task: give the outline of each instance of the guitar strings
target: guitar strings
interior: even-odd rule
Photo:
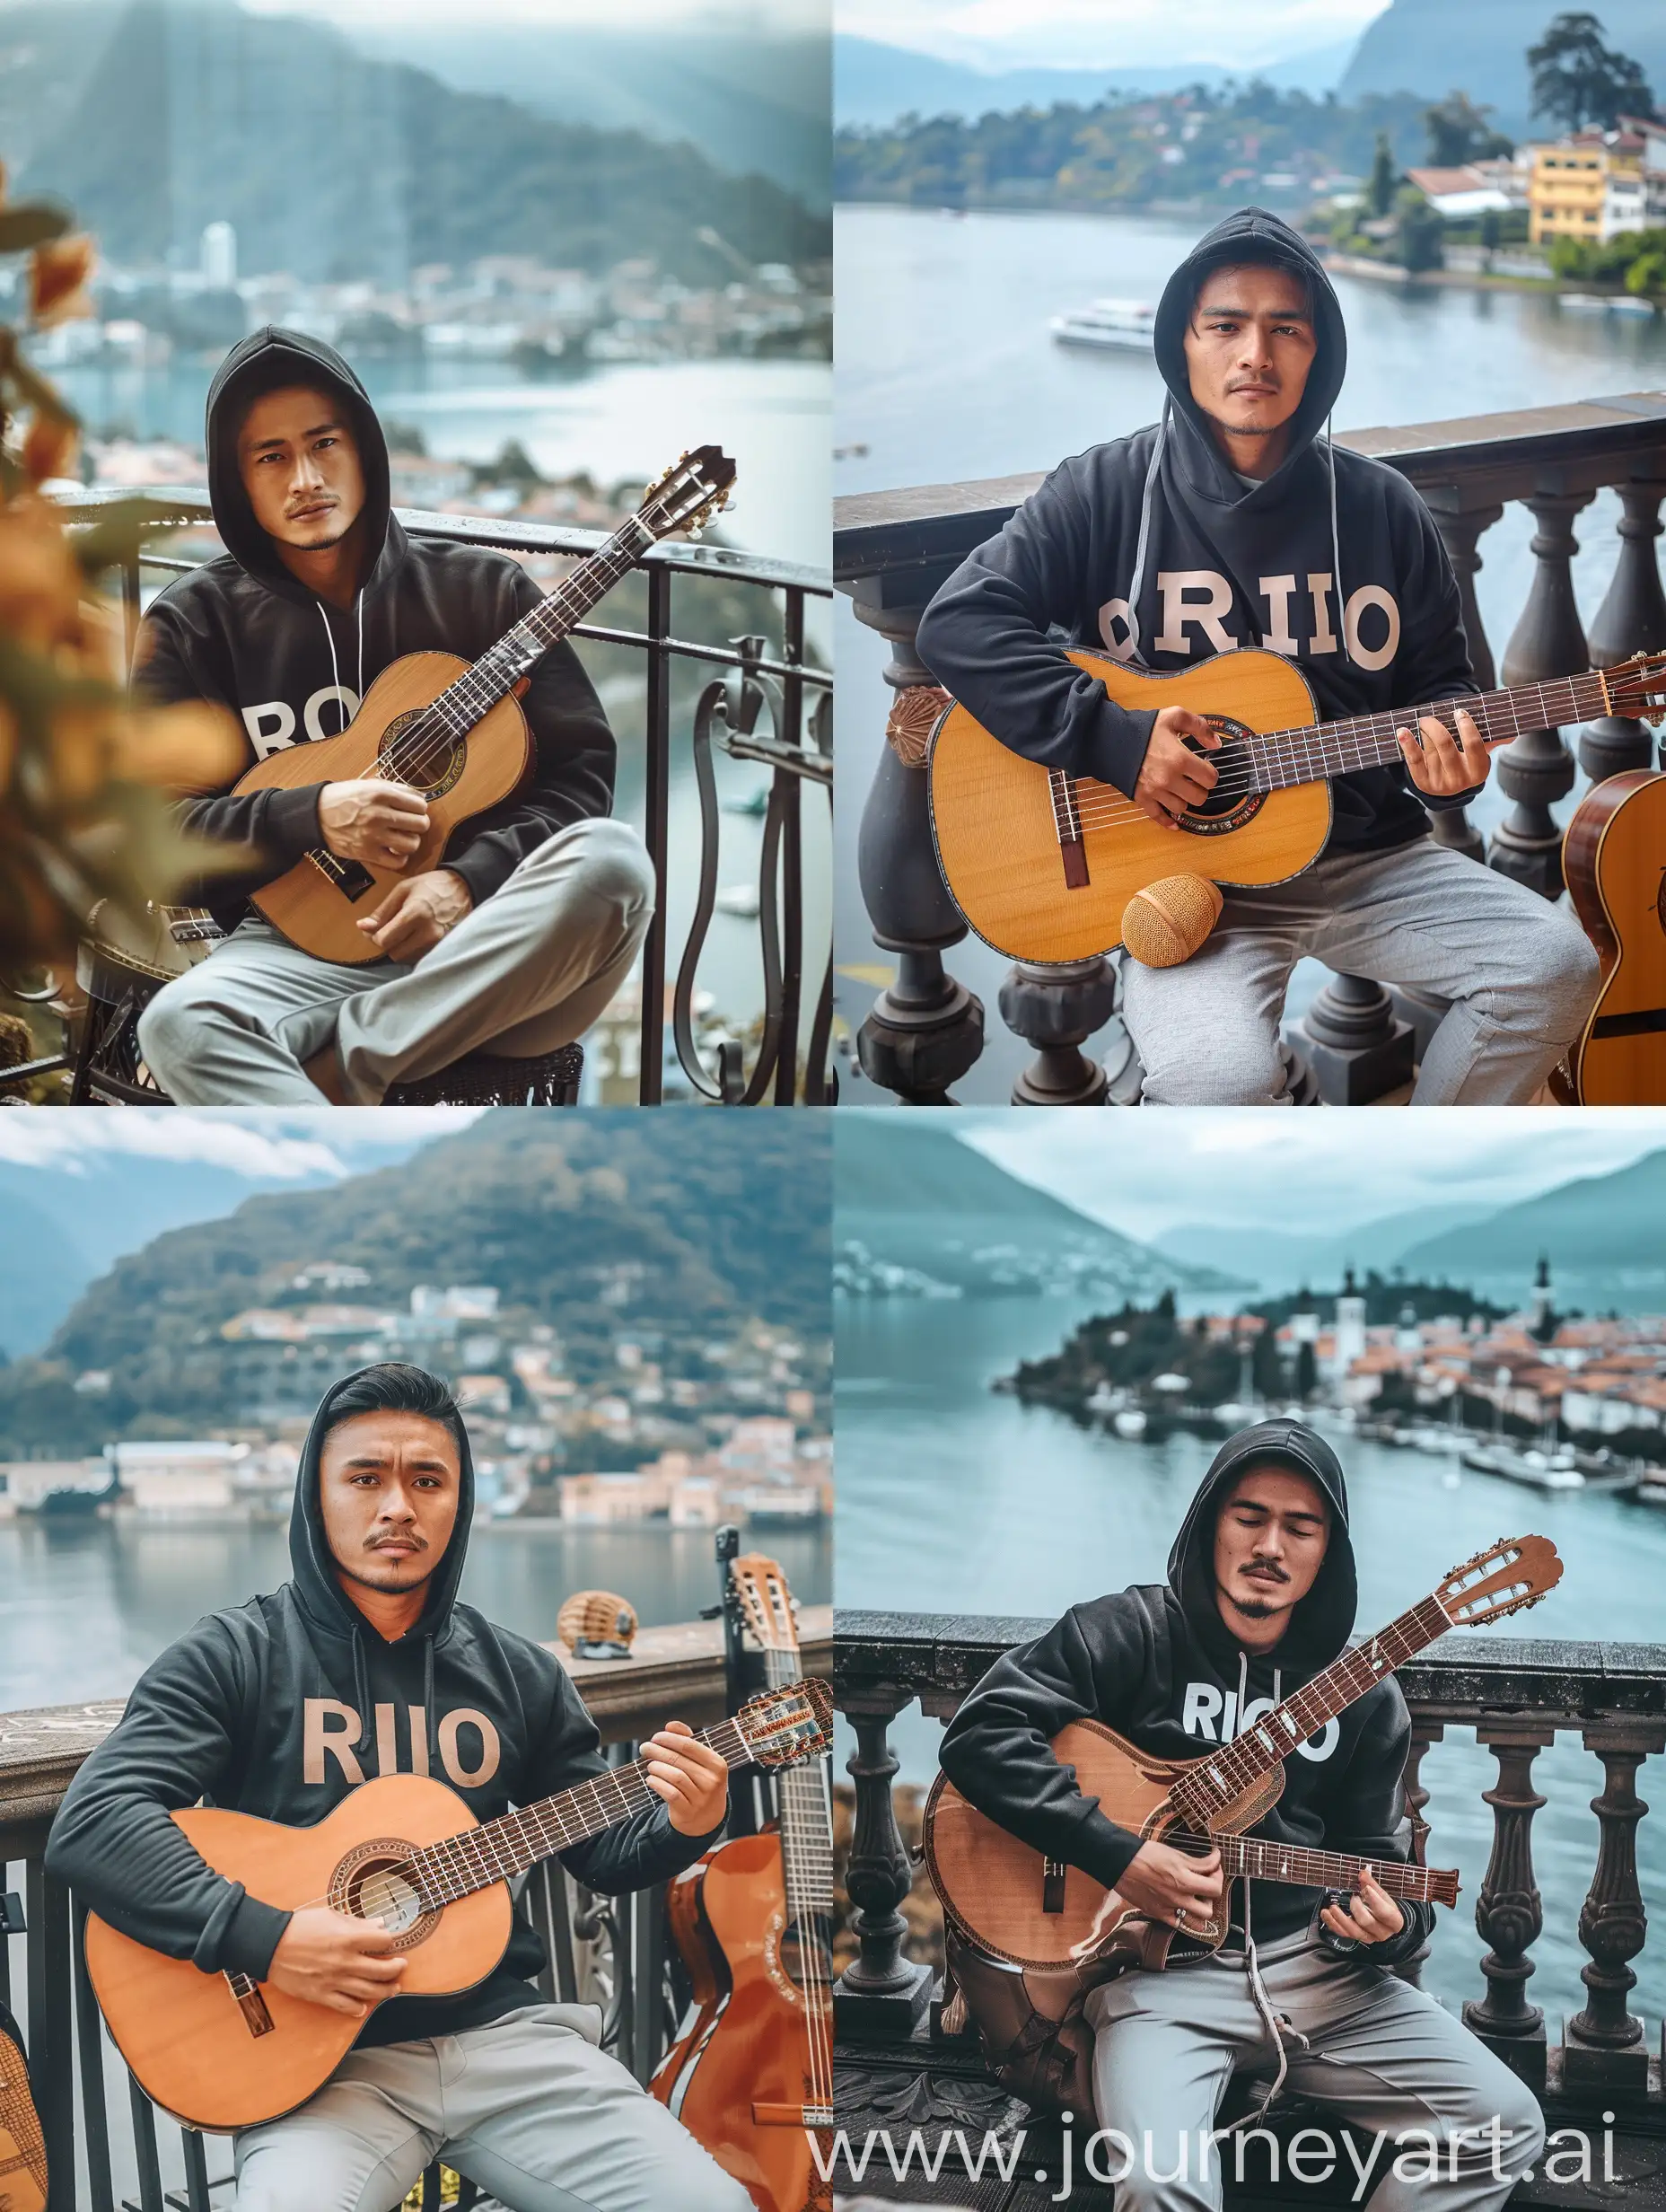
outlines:
[[[820,1767],[788,1769],[777,1777],[783,1870],[790,1919],[799,1928],[799,1955],[802,1978],[810,2094],[805,2102],[831,2116],[833,2090],[830,2028],[831,1952],[825,1957],[824,1920],[831,1909],[832,1840]],[[795,1632],[788,1614],[789,1645],[768,1644],[765,1653],[766,1679],[772,1689],[802,1679]]]

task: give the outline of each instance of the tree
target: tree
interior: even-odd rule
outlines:
[[[1574,132],[1591,125],[1611,130],[1623,112],[1649,118],[1654,114],[1653,97],[1640,64],[1604,45],[1600,20],[1587,12],[1570,12],[1556,16],[1539,43],[1528,48],[1526,57],[1531,74],[1533,109]]]
[[[1482,212],[1479,223],[1479,241],[1483,250],[1490,258],[1498,249],[1502,237],[1502,224],[1499,210],[1488,207]]]
[[[1295,1374],[1295,1389],[1297,1397],[1304,1401],[1311,1398],[1317,1387],[1318,1380],[1317,1361],[1313,1346],[1311,1341],[1303,1340],[1298,1347]]]
[[[1392,206],[1396,185],[1396,170],[1388,134],[1382,131],[1378,133],[1367,194],[1372,214],[1378,218],[1387,215]]]
[[[1420,195],[1407,193],[1400,208],[1398,225],[1397,253],[1401,265],[1409,272],[1417,273],[1440,268],[1442,264],[1443,221],[1433,206]]]
[[[1441,102],[1425,110],[1424,119],[1428,136],[1430,163],[1436,167],[1459,167],[1474,161],[1510,155],[1514,145],[1506,136],[1492,129],[1486,119],[1492,110],[1475,105],[1462,91],[1454,90]]]

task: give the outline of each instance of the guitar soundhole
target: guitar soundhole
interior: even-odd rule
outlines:
[[[439,1912],[425,1907],[410,1862],[409,1847],[396,1839],[377,1839],[360,1845],[338,1865],[329,1885],[329,1902],[336,1910],[381,1925],[393,1938],[395,1951],[408,1950],[423,1941],[438,1923]]]
[[[1236,830],[1248,823],[1260,811],[1269,794],[1264,791],[1245,791],[1242,787],[1243,755],[1235,753],[1230,741],[1253,735],[1247,726],[1227,716],[1213,714],[1203,716],[1224,741],[1220,752],[1206,756],[1214,760],[1219,771],[1216,786],[1202,803],[1191,808],[1179,819],[1178,827],[1197,836],[1215,836]],[[1193,750],[1203,755],[1203,748],[1194,745]]]
[[[1662,878],[1656,900],[1657,918],[1663,933],[1666,933],[1666,870],[1662,870]]]
[[[466,738],[449,737],[436,731],[421,747],[419,768],[407,768],[401,778],[431,800],[445,794],[454,786],[461,774],[466,757]],[[385,726],[381,743],[381,754],[387,755],[400,736],[429,711],[420,707],[397,716]]]
[[[782,1970],[798,1989],[802,1990],[806,1982],[806,1958],[812,1962],[810,1971],[813,1979],[825,1987],[828,1980],[828,1961],[830,1954],[831,1929],[828,1917],[815,1912],[794,1918],[780,1931],[778,1958]]]

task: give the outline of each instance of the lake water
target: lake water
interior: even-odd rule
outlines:
[[[358,365],[382,417],[417,425],[434,457],[486,462],[516,438],[547,478],[588,470],[602,485],[634,479],[644,485],[687,446],[721,443],[738,462],[737,493],[719,528],[725,541],[762,556],[824,569],[829,564],[830,368],[820,362],[731,360],[600,366],[576,378],[528,380],[506,362],[403,364],[371,359]],[[199,449],[210,364],[181,358],[159,370],[89,365],[54,373],[56,380],[92,430],[120,425],[142,437],[166,436]],[[714,917],[698,979],[732,1024],[742,1030],[762,1008],[762,978],[756,923],[722,910]],[[685,729],[674,727],[670,821],[669,941],[674,974],[697,890],[700,817]],[[825,804],[812,793],[804,800],[805,932],[811,1005],[825,962],[831,900]],[[719,888],[757,884],[762,823],[755,815],[723,812]],[[644,768],[641,743],[622,742],[617,810],[641,824]],[[729,808],[769,786],[766,769],[718,760],[719,795]],[[826,600],[811,599],[805,609],[808,645],[825,666],[832,651],[832,612]],[[641,726],[640,690],[604,700],[623,734]]]
[[[837,213],[837,343],[835,489],[838,495],[1046,470],[1065,456],[1157,419],[1163,386],[1149,356],[1093,354],[1052,343],[1048,317],[1104,294],[1155,300],[1168,275],[1207,224],[1143,216],[978,214],[953,220],[931,210],[847,206]],[[1349,335],[1349,373],[1334,417],[1340,433],[1666,386],[1666,321],[1567,312],[1540,294],[1399,286],[1336,276]],[[836,940],[844,969],[881,966],[856,887],[855,850],[861,805],[878,759],[890,694],[880,680],[888,649],[839,600],[835,636],[840,682],[837,740],[843,794],[836,865]],[[950,952],[947,964],[986,1002],[987,1042],[983,1058],[955,1092],[968,1102],[1004,1102],[1030,1050],[1003,1029],[995,1003],[1006,962],[970,939]],[[1495,656],[1500,659],[1531,581],[1531,516],[1516,505],[1482,539],[1478,600]],[[1588,623],[1614,570],[1618,500],[1605,491],[1576,521],[1575,590]],[[853,1031],[865,1015],[876,988],[872,977],[842,975],[839,1006]],[[1485,833],[1506,807],[1494,782],[1470,812]],[[1298,1011],[1325,977],[1312,962],[1298,972],[1290,1006]],[[846,1097],[883,1104],[851,1064]]]
[[[289,1574],[286,1527],[243,1523],[142,1523],[132,1518],[45,1520],[31,1514],[0,1525],[0,1712],[123,1695],[152,1659],[206,1612],[277,1587]],[[626,1596],[645,1627],[689,1620],[719,1594],[712,1536],[698,1531],[566,1528],[557,1523],[515,1522],[476,1526],[460,1594],[495,1622],[539,1640],[554,1640],[559,1604],[574,1590],[601,1587]],[[814,1531],[761,1531],[755,1547],[779,1559],[800,1604],[826,1604],[831,1598],[831,1538],[824,1525]]]
[[[841,1608],[1056,1617],[1071,1604],[1134,1583],[1163,1581],[1171,1538],[1216,1445],[1182,1434],[1157,1444],[1130,1444],[989,1389],[1021,1360],[1053,1351],[1095,1305],[1062,1297],[943,1301],[836,1300],[837,1426],[840,1451],[835,1590]],[[1451,1488],[1447,1462],[1337,1435],[1348,1476],[1361,1628],[1386,1622],[1430,1588],[1443,1570],[1507,1531],[1539,1530],[1554,1539],[1567,1570],[1556,1593],[1498,1633],[1570,1639],[1659,1640],[1666,1560],[1666,1514],[1610,1497],[1543,1497],[1464,1470]],[[1600,1762],[1566,1734],[1536,1760],[1534,1784],[1548,1802],[1533,1823],[1533,1854],[1547,1918],[1529,1997],[1544,2007],[1554,2036],[1559,2014],[1583,2005],[1576,1920],[1595,1863],[1599,1826],[1588,1805],[1603,1786]],[[1460,1868],[1463,1892],[1456,1912],[1441,1912],[1425,1983],[1451,2006],[1483,1991],[1473,1913],[1492,1840],[1492,1818],[1479,1794],[1495,1780],[1495,1761],[1456,1727],[1425,1757],[1430,1865]],[[1641,1885],[1656,1931],[1666,1910],[1666,1815],[1657,1814],[1638,1830]],[[905,1781],[930,1782],[941,1729],[913,1707],[893,1734]],[[1657,1938],[1639,1960],[1632,2008],[1657,2023],[1666,2000],[1666,1953]],[[1645,1763],[1639,1794],[1661,1803],[1657,1777]]]

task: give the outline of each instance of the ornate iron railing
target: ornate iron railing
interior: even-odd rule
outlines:
[[[697,1095],[723,1103],[829,1104],[835,1091],[829,1062],[833,1006],[831,950],[804,1035],[804,787],[826,793],[831,838],[831,673],[806,658],[806,602],[833,595],[826,572],[715,546],[664,543],[644,555],[648,627],[640,632],[592,620],[575,627],[574,637],[640,651],[644,663],[645,756],[643,830],[661,893],[642,953],[638,1103],[660,1104],[664,1090],[666,986],[673,953],[668,944],[667,889],[673,863],[668,819],[679,733],[673,730],[671,667],[682,659],[718,670],[697,701],[687,742],[699,799],[701,833],[696,909],[677,959],[671,991],[672,1045],[682,1074]],[[740,1043],[718,1041],[709,1065],[695,1035],[697,971],[715,905],[722,824],[711,759],[715,750],[772,770],[762,833],[758,893],[763,1005],[761,1039],[747,1068]],[[780,649],[761,635],[741,636],[722,645],[679,637],[673,628],[673,592],[717,581],[760,587],[781,596]],[[521,554],[583,557],[605,541],[601,531],[398,509],[410,533]],[[120,575],[129,649],[138,628],[144,574],[185,572],[197,564],[145,547]],[[143,491],[157,530],[213,523],[206,491],[165,488]],[[0,1072],[0,1089],[71,1066],[74,1053],[67,1036],[63,1051]],[[63,505],[70,523],[92,521],[132,492],[90,492]]]
[[[0,1998],[22,2016],[48,2149],[53,2212],[221,2212],[229,2202],[230,2145],[180,2126],[149,2102],[104,2033],[84,1966],[76,1900],[47,1873],[42,1860],[50,1821],[78,1765],[118,1720],[122,1700],[0,1715]],[[551,1859],[528,1876],[522,1898],[544,1939],[550,1963],[540,1985],[551,2001],[594,2003],[603,2009],[603,2042],[645,2084],[665,2051],[689,1993],[680,1959],[666,1938],[662,1886],[618,1900],[592,1895]],[[624,1661],[566,1661],[615,1763],[634,1759],[637,1742],[673,1716],[704,1726],[723,1716],[727,1692],[723,1627],[702,1621],[641,1630]],[[825,1674],[831,1669],[831,1609],[806,1607],[800,1616],[805,1672]],[[439,2212],[439,2173],[433,2168],[424,2181],[424,2212]],[[731,1813],[737,1831],[756,1824],[737,1802]]]
[[[1654,548],[1666,487],[1666,394],[1647,392],[1465,419],[1343,434],[1337,443],[1399,469],[1425,497],[1454,564],[1477,679],[1488,689],[1498,680],[1474,589],[1482,538],[1513,502],[1535,518],[1533,582],[1502,660],[1502,681],[1519,686],[1611,664],[1637,651],[1666,649],[1666,608]],[[858,1063],[872,1083],[910,1102],[941,1102],[984,1053],[984,1007],[943,957],[968,935],[935,868],[917,736],[896,708],[862,818],[857,865],[874,942],[898,960],[897,978],[881,992],[857,1034]],[[860,619],[890,645],[883,679],[898,697],[934,681],[916,650],[916,625],[932,595],[967,553],[999,529],[1042,479],[1030,475],[847,496],[835,503],[834,577]],[[1109,1066],[1093,1063],[1081,1048],[1110,1021],[1118,991],[1114,961],[1098,958],[1061,966],[1014,966],[999,992],[1004,1023],[1036,1053],[1012,1093],[1015,1103],[1075,1103],[1137,1097],[1140,1072],[1125,1039]],[[1403,1085],[1446,1008],[1442,1000],[1337,975],[1287,1036],[1328,1102],[1360,1102]],[[1490,865],[1551,898],[1562,891],[1561,831],[1551,809],[1574,788],[1576,759],[1560,729],[1529,731],[1496,756],[1497,782],[1512,804],[1485,854]],[[1618,490],[1621,507],[1613,579],[1587,636],[1573,592],[1574,520],[1603,487]],[[1635,722],[1600,719],[1578,736],[1578,764],[1593,781],[1654,760],[1650,732]],[[1481,857],[1483,839],[1461,811],[1435,815],[1433,833],[1442,842]],[[838,953],[846,967],[863,956],[847,944]]]

